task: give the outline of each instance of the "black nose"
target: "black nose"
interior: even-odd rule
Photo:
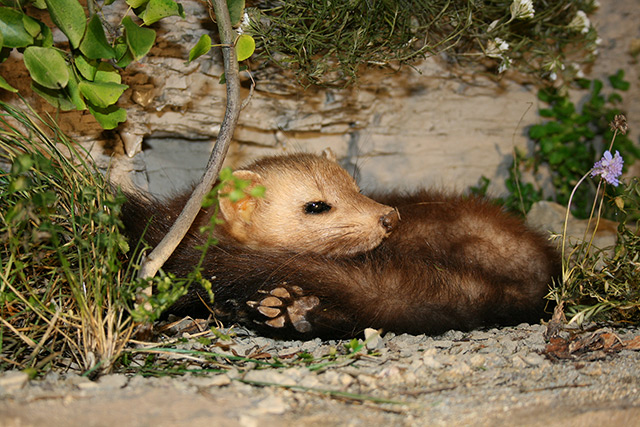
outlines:
[[[397,211],[395,209],[380,217],[380,222],[383,228],[385,228],[387,232],[391,232],[396,226],[399,219]]]

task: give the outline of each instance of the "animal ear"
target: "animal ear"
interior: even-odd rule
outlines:
[[[219,192],[219,206],[224,220],[231,226],[232,230],[237,228],[237,232],[240,232],[241,228],[251,222],[251,217],[257,204],[257,199],[248,192],[257,185],[261,184],[263,180],[259,174],[248,170],[240,170],[233,172],[233,176],[241,180],[251,181],[251,184],[244,189],[245,197],[235,202],[229,197],[224,195],[233,191],[234,189],[230,183]]]
[[[327,159],[334,162],[337,162],[337,158],[334,152],[329,148],[325,148],[322,152],[322,156]]]

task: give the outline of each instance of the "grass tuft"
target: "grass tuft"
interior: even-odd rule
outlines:
[[[134,291],[130,273],[122,264],[129,247],[120,230],[118,214],[123,197],[111,189],[107,181],[89,160],[89,156],[63,134],[52,120],[46,120],[31,110],[21,110],[0,101],[0,370],[11,368],[45,371],[56,368],[107,373],[127,342],[133,330],[132,320],[127,314],[132,306]]]
[[[255,38],[257,45],[257,57],[294,71],[301,84],[345,85],[355,81],[361,66],[398,66],[429,55],[443,54],[450,63],[482,64],[492,71],[501,72],[513,68],[540,79],[570,81],[580,73],[581,65],[594,59],[598,41],[597,34],[586,17],[598,7],[594,0],[533,1],[534,13],[513,15],[512,8],[525,1],[409,0],[333,1],[329,0],[292,0],[288,1],[258,1],[253,8],[248,8],[249,23],[244,30]]]

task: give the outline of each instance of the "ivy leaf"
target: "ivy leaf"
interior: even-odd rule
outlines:
[[[129,86],[116,83],[106,82],[97,82],[83,81],[79,83],[79,89],[83,96],[94,106],[100,108],[106,108],[116,103],[122,94]]]
[[[23,15],[22,19],[25,30],[35,39],[41,33],[41,29],[40,22],[26,15]]]
[[[125,68],[134,60],[133,56],[130,51],[128,45],[126,44],[126,40],[122,39],[122,40],[118,39],[116,43],[114,48],[116,55],[116,64],[118,67]]]
[[[619,69],[615,75],[613,75],[609,76],[609,80],[613,88],[623,91],[627,91],[630,87],[630,83],[624,80],[624,71],[620,69],[620,71]]]
[[[185,17],[184,11],[182,6],[173,0],[150,0],[146,6],[145,10],[140,15],[140,17],[143,21],[145,25],[149,25],[169,16],[179,16],[183,18]]]
[[[231,24],[233,26],[237,25],[240,21],[243,15],[244,10],[245,6],[245,0],[227,0],[227,5],[229,12]]]
[[[75,106],[76,109],[81,111],[86,109],[86,105],[83,99],[79,89],[79,83],[74,74],[75,73],[70,73],[69,81],[67,86],[69,97]]]
[[[102,108],[98,107],[88,104],[87,107],[90,112],[104,129],[113,129],[120,123],[126,121],[127,114],[125,110],[114,105],[106,108]]]
[[[105,62],[101,62],[103,63],[98,64],[97,71],[95,77],[93,81],[98,82],[104,82],[115,83],[120,84],[122,80],[121,76],[117,70],[110,64]]]
[[[31,46],[25,49],[23,58],[25,65],[34,81],[43,86],[50,89],[60,89],[67,85],[69,78],[68,68],[65,59],[59,51],[53,48]]]
[[[235,46],[237,58],[238,61],[242,61],[249,58],[253,54],[255,50],[255,41],[250,35],[244,34],[239,36],[236,42]]]
[[[74,110],[76,107],[74,103],[67,94],[63,91],[59,89],[50,89],[33,82],[31,86],[32,90],[47,101],[51,105],[63,111]]]
[[[9,84],[6,81],[1,75],[0,77],[0,88],[14,93],[17,93],[18,91],[17,89],[13,87]]]
[[[10,48],[20,48],[29,46],[33,44],[34,40],[30,33],[25,29],[23,21],[23,14],[12,9],[4,7],[0,7],[0,31],[3,35],[4,39],[3,46]]]
[[[142,28],[135,24],[129,16],[128,16],[123,19],[122,23],[125,28],[125,33],[127,45],[135,60],[139,60],[147,54],[153,45],[155,41],[156,34],[154,30],[146,28]]]
[[[43,23],[39,22],[40,27],[41,29],[40,33],[37,38],[37,45],[43,47],[53,47],[53,35],[51,29]]]
[[[45,0],[48,10],[53,21],[68,38],[73,48],[78,48],[86,30],[86,18],[83,6],[76,0]]]
[[[86,34],[83,39],[80,45],[80,50],[88,59],[111,59],[115,58],[115,54],[114,50],[109,43],[106,37],[102,23],[98,15],[94,14],[89,21]]]
[[[74,63],[76,68],[82,77],[87,80],[93,81],[95,77],[97,69],[97,63],[93,60],[89,60],[81,55],[79,55],[74,58]]]
[[[136,9],[144,5],[150,1],[148,0],[126,0],[126,3],[134,9]]]
[[[203,34],[198,41],[195,46],[191,49],[189,54],[189,58],[186,64],[188,64],[199,57],[209,52],[212,44],[210,36],[206,34]]]

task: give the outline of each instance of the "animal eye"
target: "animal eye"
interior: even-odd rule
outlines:
[[[313,202],[309,202],[305,204],[304,209],[305,213],[310,214],[320,214],[326,212],[327,212],[331,209],[330,205],[322,201],[317,201]]]

